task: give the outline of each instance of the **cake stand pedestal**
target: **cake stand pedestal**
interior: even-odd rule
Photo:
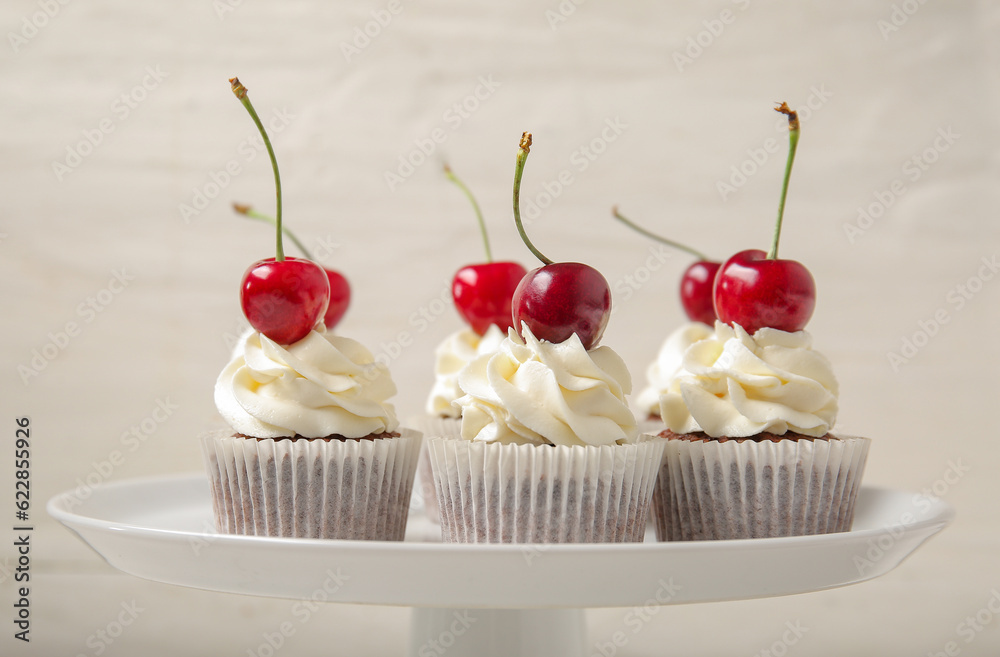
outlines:
[[[414,607],[411,617],[410,639],[407,657],[423,657],[445,655],[452,657],[516,656],[521,657],[590,657],[586,650],[586,629],[584,609],[449,609]]]
[[[841,534],[749,540],[670,543],[605,544],[539,545],[470,545],[434,543],[436,529],[424,517],[412,517],[404,542],[341,541],[220,535],[214,532],[208,480],[201,474],[124,481],[95,488],[86,500],[78,500],[72,491],[53,497],[46,506],[50,514],[80,536],[113,567],[144,579],[213,591],[304,600],[414,607],[408,656],[483,657],[493,655],[532,657],[583,657],[587,654],[584,609],[594,607],[633,607],[758,598],[816,591],[865,581],[889,572],[952,520],[953,509],[941,500],[914,506],[914,494],[866,487],[860,492],[853,530]]]

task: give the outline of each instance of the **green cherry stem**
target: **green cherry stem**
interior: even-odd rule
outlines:
[[[270,159],[274,175],[276,192],[276,214],[275,218],[276,234],[276,261],[280,262],[285,259],[282,238],[282,202],[280,177],[275,154],[266,131],[260,119],[248,97],[246,87],[234,76],[230,81],[233,92],[250,115],[262,137]]]
[[[264,222],[274,227],[278,226],[275,218],[257,211],[250,206],[245,204],[233,203],[232,206],[234,211],[246,217]],[[282,226],[282,231],[296,246],[306,258],[315,262],[315,260],[304,245],[291,230],[286,227]]]
[[[790,109],[786,103],[782,102],[775,110],[788,116],[789,132],[789,151],[786,164],[776,223],[771,248],[767,255],[767,259],[772,260],[777,259],[779,243],[788,186],[800,132],[799,120],[796,112]]]
[[[513,208],[516,226],[521,239],[532,253],[545,265],[553,264],[552,260],[543,255],[531,242],[524,229],[520,214],[520,191],[521,181],[525,164],[532,142],[532,137],[530,133],[524,132],[520,140],[515,169],[513,193]]]
[[[709,260],[706,255],[695,249],[656,234],[641,227],[631,221],[620,213],[617,206],[613,206],[612,213],[615,218],[630,228],[649,238],[674,248],[688,253],[701,260]]]
[[[477,218],[485,250],[487,262],[492,263],[493,261],[488,234],[481,209],[479,205],[471,191],[453,172],[449,166],[445,163],[444,168],[445,176],[463,192],[472,205]]]

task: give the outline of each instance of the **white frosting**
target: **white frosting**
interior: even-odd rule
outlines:
[[[509,444],[608,445],[635,441],[638,435],[635,419],[624,398],[631,390],[631,379],[623,360],[611,348],[603,346],[587,351],[576,334],[558,344],[537,340],[526,325],[522,325],[523,341],[512,328],[494,353],[476,357],[459,375],[459,384],[465,395],[455,402],[462,408],[462,437],[469,440]]]
[[[763,432],[782,434],[789,430],[815,437],[824,436],[834,424],[838,408],[837,400],[838,386],[828,359],[812,348],[812,338],[805,330],[791,333],[769,328],[761,328],[752,337],[741,327],[716,322],[714,335],[689,347],[684,356],[682,369],[661,398],[661,416],[668,429],[678,433],[706,432],[710,436],[747,437]]]
[[[664,342],[656,358],[647,368],[647,385],[636,398],[635,405],[643,417],[660,416],[660,396],[667,392],[674,377],[681,371],[684,354],[691,345],[714,334],[713,328],[701,322],[689,322],[674,330]]]
[[[460,409],[452,403],[464,394],[458,384],[459,373],[466,365],[479,355],[491,353],[498,347],[505,337],[504,333],[497,325],[491,325],[484,335],[480,336],[472,330],[467,328],[451,334],[440,343],[435,350],[435,381],[426,404],[426,412],[434,416],[458,418],[461,414]]]
[[[255,332],[254,328],[248,326],[243,331],[233,346],[230,358],[234,359],[242,355],[247,339],[251,334]]]
[[[257,438],[302,437],[318,438],[336,434],[354,438],[395,430],[398,426],[393,406],[385,401],[397,392],[387,367],[374,361],[372,354],[360,342],[326,332],[319,323],[305,338],[291,345],[282,346],[256,331],[246,334],[236,348],[232,359],[219,376],[215,388],[215,399],[219,412],[237,433]]]

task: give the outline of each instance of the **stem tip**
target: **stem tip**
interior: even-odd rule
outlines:
[[[799,121],[797,113],[793,110],[790,109],[786,102],[781,102],[774,110],[788,116],[789,128],[790,130],[795,131],[799,130]]]
[[[241,83],[237,77],[229,78],[231,84],[232,90],[236,97],[242,100],[246,96],[247,90],[245,86]]]

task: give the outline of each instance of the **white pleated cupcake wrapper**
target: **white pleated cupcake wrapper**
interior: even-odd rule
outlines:
[[[456,438],[460,436],[461,428],[461,419],[431,416],[428,415],[414,420],[413,426],[423,434],[426,439],[419,460],[417,477],[419,484],[419,492],[422,497],[425,515],[433,523],[440,524],[440,516],[435,485],[427,446],[429,439],[439,437]]]
[[[653,508],[657,537],[660,541],[749,538],[807,535],[848,531],[853,523],[855,505],[870,444],[868,438],[840,437],[827,440],[809,440],[698,442],[673,439],[667,441],[661,469],[653,499]]]
[[[627,445],[593,446],[506,445],[467,441],[460,438],[440,438],[427,441],[440,508],[442,537],[445,542],[480,543],[572,543],[635,542],[643,540],[649,506],[666,439],[644,437],[640,442]]]
[[[228,431],[214,432],[204,437],[203,444],[211,486],[217,529],[223,533],[266,536],[376,540],[403,540],[415,471],[421,444],[421,433],[403,428],[399,438],[348,440],[259,440],[235,437]]]

